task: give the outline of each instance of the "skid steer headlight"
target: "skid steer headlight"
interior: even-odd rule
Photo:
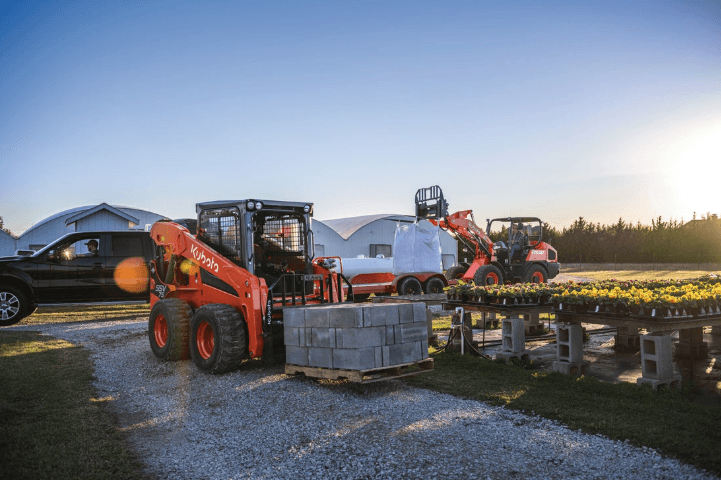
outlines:
[[[304,213],[310,213],[311,209],[311,205],[305,205],[303,209]]]
[[[248,201],[246,205],[248,210],[252,210],[255,209],[255,202],[251,201]]]
[[[263,203],[261,202],[256,202],[256,206],[257,210],[259,210],[263,208]]]

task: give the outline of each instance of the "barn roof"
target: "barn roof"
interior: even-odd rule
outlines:
[[[64,224],[69,225],[78,221],[81,219],[103,210],[105,210],[127,220],[136,225],[141,221],[138,218],[134,217],[115,207],[111,206],[106,203],[102,203],[94,207],[81,212],[66,219]]]
[[[354,233],[370,223],[380,220],[387,220],[397,222],[399,221],[404,222],[414,221],[415,217],[407,215],[393,214],[378,214],[372,215],[325,220],[320,221],[335,231],[347,241]]]
[[[81,214],[86,211],[99,207],[102,205],[108,205],[110,208],[122,211],[134,218],[134,215],[145,213],[157,215],[153,212],[126,206],[110,205],[102,203],[98,205],[94,205],[77,207],[62,211],[48,217],[38,222],[27,229],[19,235],[21,237],[31,232],[41,226],[59,218]]]

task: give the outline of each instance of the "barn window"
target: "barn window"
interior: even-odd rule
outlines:
[[[379,256],[383,256],[384,258],[388,258],[392,256],[391,245],[377,244],[370,244],[370,258],[376,258]]]

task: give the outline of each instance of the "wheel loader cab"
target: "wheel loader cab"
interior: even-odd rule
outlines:
[[[306,290],[310,288],[300,277],[286,274],[312,274],[313,268],[311,262],[313,258],[311,220],[313,205],[309,203],[256,200],[243,200],[201,203],[197,205],[199,238],[234,263],[260,278],[264,279],[267,285],[274,293]]]

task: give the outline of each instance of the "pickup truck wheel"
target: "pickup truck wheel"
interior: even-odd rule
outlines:
[[[461,265],[457,265],[449,268],[445,273],[445,277],[449,280],[454,280],[463,277],[468,268]]]
[[[27,316],[34,310],[30,309],[24,295],[18,290],[12,287],[0,286],[0,326],[7,326],[14,325]]]
[[[180,299],[172,298],[160,300],[156,303],[151,311],[148,327],[148,335],[151,349],[157,358],[168,361],[181,360],[189,358],[189,334],[192,311],[188,303]]]
[[[422,292],[422,286],[420,282],[417,278],[413,277],[408,277],[403,279],[398,286],[398,295],[420,295]]]
[[[444,289],[446,286],[443,280],[437,277],[432,277],[425,281],[424,288],[424,292],[427,294],[434,294],[443,293]]]
[[[205,373],[220,374],[237,369],[240,365],[242,360],[247,354],[247,344],[246,323],[241,314],[229,305],[221,304],[210,304],[201,307],[194,314],[191,322],[190,345],[191,358],[196,366]]]

